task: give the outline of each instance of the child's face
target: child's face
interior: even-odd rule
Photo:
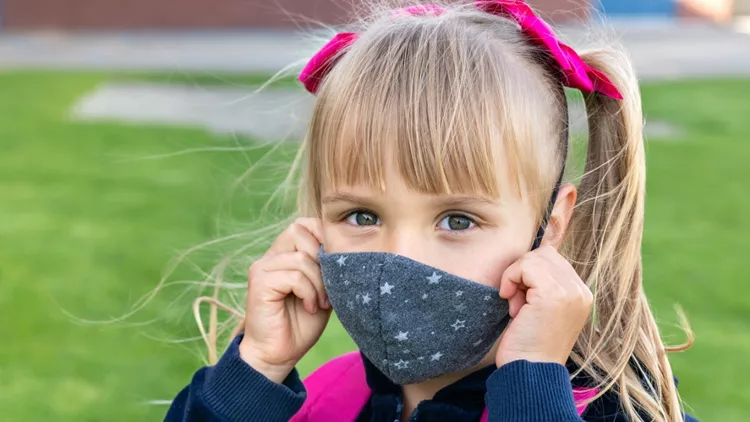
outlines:
[[[367,186],[339,186],[336,192],[330,187],[322,189],[322,221],[326,252],[387,252],[401,255],[464,278],[499,288],[501,276],[507,267],[529,250],[537,228],[535,218],[536,212],[525,198],[520,198],[509,188],[499,200],[458,194],[442,195],[423,194],[410,190],[396,170],[391,169],[386,174],[386,192]],[[512,186],[505,180],[500,180],[499,186]]]

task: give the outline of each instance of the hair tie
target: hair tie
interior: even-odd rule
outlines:
[[[596,92],[611,98],[619,100],[623,99],[622,95],[606,75],[585,63],[577,53],[570,47],[558,40],[551,27],[534,13],[532,9],[522,0],[476,0],[477,9],[493,15],[508,17],[518,23],[523,34],[550,54],[555,61],[562,77],[561,83],[565,86],[577,89],[585,93]],[[316,93],[323,78],[327,75],[346,49],[358,39],[357,33],[338,33],[324,47],[313,56],[301,72],[299,79],[310,93]],[[436,5],[417,5],[396,10],[391,14],[418,16],[430,15],[439,16],[446,10]]]

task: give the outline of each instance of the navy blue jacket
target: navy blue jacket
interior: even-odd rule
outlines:
[[[588,406],[582,417],[578,416],[571,392],[571,382],[568,368],[559,364],[516,361],[498,368],[488,367],[475,372],[438,392],[432,400],[421,402],[409,420],[413,422],[478,422],[486,405],[489,411],[489,421],[516,422],[628,422],[621,409],[618,397],[612,393],[608,393]],[[165,418],[166,422],[286,422],[301,408],[306,397],[305,389],[296,371],[292,372],[282,384],[272,382],[246,364],[238,355],[241,336],[236,338],[216,365],[203,368],[196,372],[190,384],[177,395]],[[364,359],[368,385],[374,392],[356,422],[392,422],[401,420],[402,399],[399,387],[391,382],[374,366]],[[687,422],[698,422],[689,416]]]

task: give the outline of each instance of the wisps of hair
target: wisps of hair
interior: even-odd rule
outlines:
[[[665,347],[643,289],[641,249],[644,220],[645,182],[646,170],[642,128],[643,122],[639,87],[630,61],[623,51],[610,48],[586,52],[581,56],[588,64],[608,75],[623,94],[625,100],[617,101],[598,94],[584,95],[589,129],[586,169],[579,185],[579,199],[565,243],[564,253],[595,294],[594,313],[576,346],[574,360],[599,383],[603,392],[613,388],[621,398],[623,407],[633,420],[676,422],[684,419],[666,351],[686,350],[692,343],[693,337],[684,317],[680,315],[689,340],[685,345],[672,348]]]
[[[496,196],[501,188],[495,184],[498,171],[511,171],[518,185],[535,197],[540,219],[561,169],[566,123],[564,91],[544,52],[538,49],[509,20],[476,11],[471,4],[447,6],[450,11],[440,16],[391,19],[386,12],[397,3],[387,0],[372,8],[372,19],[362,21],[357,29],[361,36],[322,83],[309,129],[283,188],[299,183],[299,214],[314,216],[319,213],[321,183],[366,182],[381,187],[385,159],[396,157],[398,170],[411,187],[425,192],[466,191]],[[665,347],[643,291],[641,254],[645,193],[645,160],[640,93],[632,66],[626,54],[612,47],[583,53],[582,59],[611,78],[625,98],[622,102],[595,94],[584,96],[589,126],[586,168],[579,187],[579,198],[562,252],[595,294],[594,312],[578,340],[572,358],[595,382],[601,393],[617,392],[631,421],[680,422],[684,419],[666,352],[688,348],[693,336],[686,324],[687,344],[673,348]],[[207,302],[212,306],[208,333],[203,335],[210,347],[212,363],[216,358],[217,309],[220,305],[218,291],[195,305]],[[499,169],[499,157],[511,157],[510,168]],[[241,320],[241,309],[231,315]]]

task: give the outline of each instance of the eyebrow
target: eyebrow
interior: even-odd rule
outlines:
[[[457,207],[473,205],[499,205],[497,201],[488,198],[476,196],[439,196],[430,201],[434,206],[441,207]],[[322,200],[322,204],[329,204],[337,202],[347,202],[367,206],[372,205],[372,200],[367,197],[343,193],[326,196]]]
[[[435,198],[432,202],[437,206],[450,207],[457,207],[473,205],[485,206],[490,205],[499,205],[498,201],[483,197],[475,196],[443,196]]]
[[[337,193],[339,194],[329,195],[323,198],[322,201],[323,204],[329,204],[337,202],[347,202],[361,205],[368,206],[372,204],[372,200],[366,197],[349,194],[341,193]]]

